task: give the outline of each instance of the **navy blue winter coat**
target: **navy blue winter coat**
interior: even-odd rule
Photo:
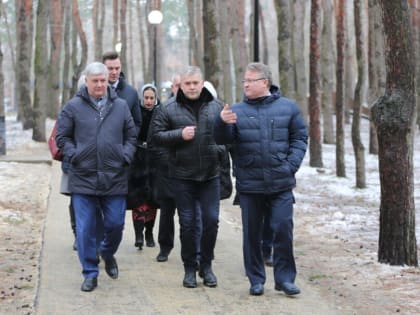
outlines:
[[[243,193],[252,193],[271,194],[293,189],[296,185],[295,174],[302,162],[307,148],[307,129],[297,104],[293,101],[282,96],[278,87],[273,85],[270,89],[271,95],[254,100],[244,98],[244,100],[231,106],[232,111],[237,114],[237,124],[226,124],[220,119],[220,114],[216,116],[213,132],[217,144],[233,144],[233,149],[235,153],[234,164],[236,179],[236,191]]]
[[[73,193],[102,196],[123,195],[127,194],[128,172],[128,166],[132,161],[136,146],[136,127],[126,101],[118,97],[112,89],[108,87],[108,100],[100,112],[97,107],[90,99],[86,87],[82,87],[75,96],[66,103],[59,116],[56,140],[58,146],[64,154],[64,158],[70,162],[69,177],[69,191]]]

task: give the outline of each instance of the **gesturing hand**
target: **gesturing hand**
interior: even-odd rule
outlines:
[[[237,120],[237,115],[230,109],[228,104],[224,104],[226,105],[223,108],[223,109],[220,114],[221,119],[227,124],[235,124]]]
[[[194,138],[195,134],[195,132],[196,126],[186,126],[182,131],[182,138],[185,140],[190,140]]]

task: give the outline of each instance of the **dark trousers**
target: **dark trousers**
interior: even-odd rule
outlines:
[[[264,212],[269,211],[271,215],[270,223],[273,234],[273,246],[274,278],[276,285],[285,282],[294,282],[296,275],[296,267],[293,252],[293,209],[294,197],[291,191],[270,195],[240,193],[240,203],[242,215],[243,233],[243,251],[245,270],[252,286],[259,283],[264,284],[266,279],[265,267],[262,252],[262,241],[264,218]]]
[[[100,249],[102,257],[106,260],[112,258],[116,252],[121,241],[125,218],[126,204],[126,200],[125,196],[94,196],[79,194],[72,194],[72,200],[75,211],[76,225],[76,236],[79,259],[82,265],[82,273],[85,278],[98,277],[97,240],[97,227],[98,223],[103,223],[104,230],[104,234]],[[97,209],[100,209],[103,219],[97,222]]]
[[[272,249],[273,245],[273,232],[271,229],[271,211],[267,210],[265,211],[264,212],[263,223],[263,227],[262,246],[263,254],[267,254],[267,255],[271,254]]]
[[[174,246],[174,217],[176,209],[175,200],[171,198],[163,198],[159,200],[160,208],[160,214],[159,225],[158,240],[160,247],[161,251],[168,254]]]
[[[200,247],[200,265],[204,267],[209,266],[214,258],[214,250],[217,238],[219,218],[220,194],[220,181],[218,177],[210,180],[202,182],[178,179],[174,180],[174,188],[176,204],[178,211],[180,222],[181,255],[184,265],[185,271],[192,271],[196,269],[197,249],[197,239],[199,238],[197,231],[197,216],[201,216],[202,229]],[[197,214],[198,205],[201,211]]]

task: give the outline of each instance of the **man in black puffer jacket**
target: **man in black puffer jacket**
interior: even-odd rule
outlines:
[[[220,190],[219,174],[220,170],[220,148],[213,139],[212,128],[214,117],[221,111],[222,107],[213,97],[207,89],[203,89],[204,82],[199,67],[189,66],[181,74],[180,90],[172,101],[161,107],[153,121],[154,134],[153,138],[157,145],[168,147],[170,156],[169,175],[172,180],[175,199],[180,219],[181,253],[185,271],[183,286],[194,289],[197,285],[196,278],[196,206],[199,205],[201,209],[202,222],[201,253],[199,274],[204,280],[204,285],[211,287],[217,286],[217,280],[211,268],[218,229]]]

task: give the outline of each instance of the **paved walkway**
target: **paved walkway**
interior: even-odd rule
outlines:
[[[69,221],[68,206],[69,198],[58,193],[61,170],[59,163],[53,162],[52,169],[51,192],[44,234],[44,241],[40,261],[40,280],[36,303],[36,313],[40,315],[73,314],[83,315],[92,314],[239,314],[344,314],[335,311],[323,301],[318,292],[306,281],[298,276],[297,284],[302,288],[302,294],[294,298],[290,298],[274,290],[273,278],[271,268],[267,269],[268,278],[263,296],[253,297],[248,294],[249,284],[244,274],[241,249],[242,245],[239,208],[231,206],[231,200],[222,203],[218,241],[216,247],[216,258],[213,265],[219,284],[217,288],[204,287],[199,277],[199,286],[193,290],[182,287],[183,269],[180,257],[179,238],[176,234],[176,246],[165,264],[154,261],[159,248],[145,248],[139,252],[134,246],[134,236],[131,219],[131,212],[127,212],[124,237],[116,256],[119,265],[120,277],[114,281],[105,274],[103,261],[100,265],[100,274],[98,280],[98,287],[92,292],[80,292],[80,286],[82,282],[81,269],[76,252],[72,250],[73,237]],[[158,221],[153,232],[157,240]]]

